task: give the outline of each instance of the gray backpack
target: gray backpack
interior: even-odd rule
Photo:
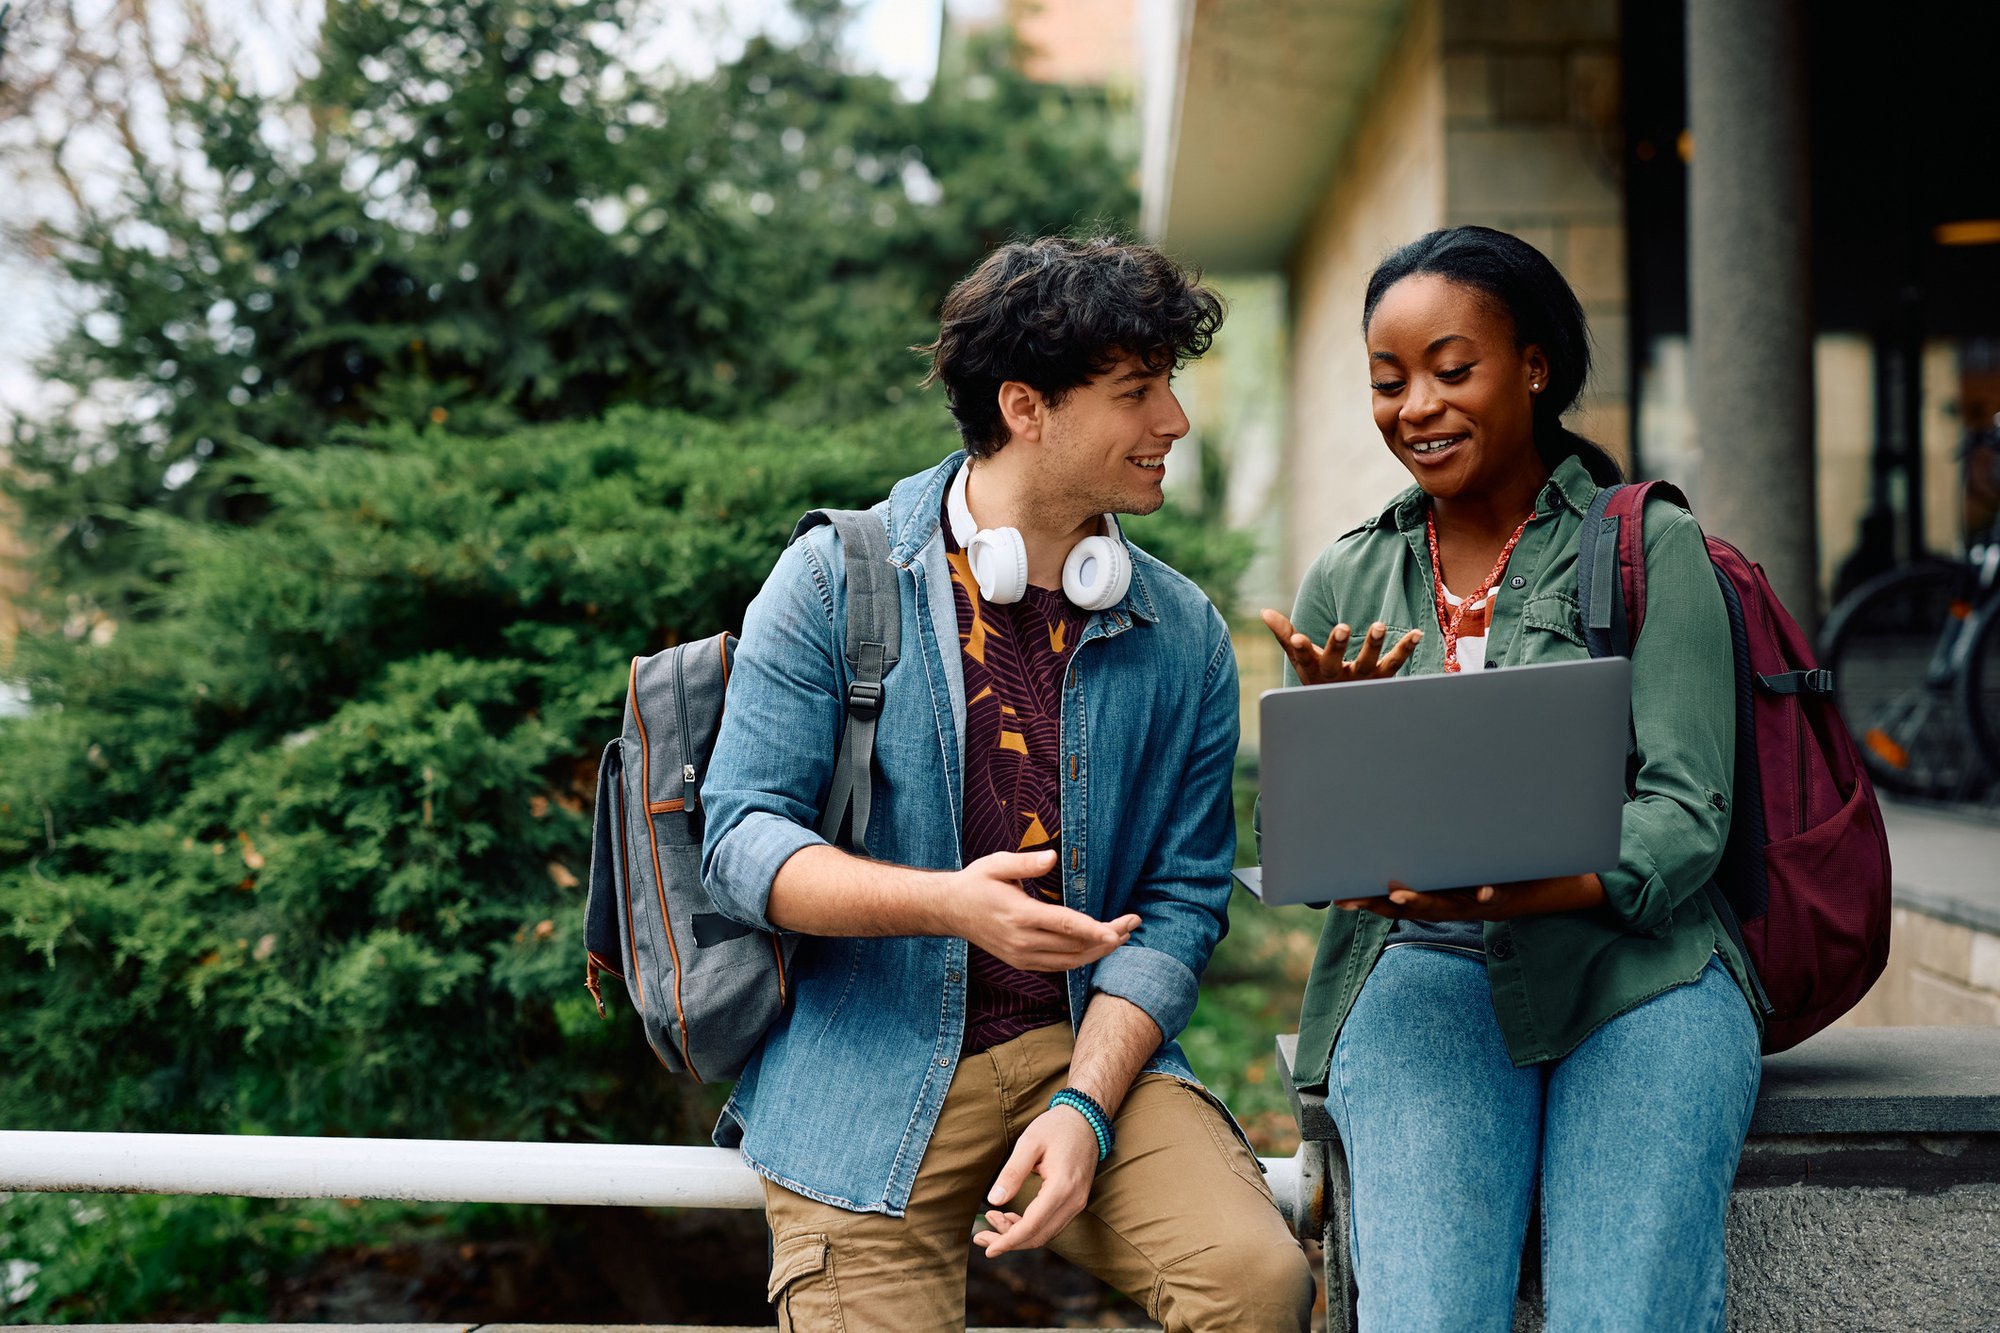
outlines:
[[[720,727],[735,636],[723,634],[633,660],[621,736],[605,746],[599,769],[586,916],[587,986],[602,1016],[601,972],[622,978],[650,1045],[667,1070],[708,1081],[735,1078],[788,1002],[788,965],[798,937],[757,930],[720,913],[701,881],[702,823],[701,782]],[[863,856],[871,806],[874,735],[883,700],[883,681],[899,653],[900,602],[882,514],[872,511],[815,510],[799,521],[791,540],[825,523],[840,535],[847,580],[847,720],[819,833]]]

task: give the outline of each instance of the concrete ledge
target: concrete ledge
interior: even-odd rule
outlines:
[[[1820,1187],[1888,1187],[1921,1193],[1934,1192],[1966,1184],[2000,1184],[2000,1135],[1980,1134],[1942,1135],[1824,1135],[1753,1136],[1746,1144],[1735,1182],[1736,1191],[1808,1184]]]
[[[1881,810],[1890,842],[1896,905],[1979,931],[2000,934],[2000,877],[1993,868],[2000,853],[2000,821],[1987,814],[1885,799]]]
[[[2000,907],[1963,893],[1935,890],[1899,881],[1895,886],[1893,896],[1896,905],[1918,911],[1942,921],[1990,934],[2000,934]]]
[[[1765,1058],[1762,1084],[1750,1136],[1810,1134],[1951,1134],[2000,1132],[2000,1029],[1978,1028],[1830,1028],[1790,1051]]]
[[[1789,1051],[1766,1058],[1760,1093],[1750,1132],[1753,1139],[1764,1135],[2000,1133],[2000,1028],[1832,1028]],[[1337,1143],[1339,1137],[1322,1095],[1298,1092],[1291,1084],[1297,1037],[1290,1034],[1277,1039],[1278,1070],[1290,1092],[1302,1139]]]

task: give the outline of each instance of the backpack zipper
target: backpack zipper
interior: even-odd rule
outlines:
[[[1804,711],[1811,697],[1807,691],[1802,690],[1781,700],[1787,707],[1790,738],[1794,761],[1794,825],[1785,831],[1788,837],[1803,832],[1808,826],[1807,762],[1805,736],[1811,725]],[[1766,620],[1766,634],[1782,643],[1767,609]],[[1781,656],[1780,664],[1788,669],[1792,664]],[[1753,682],[1753,700],[1755,693],[1755,682]]]
[[[685,649],[674,655],[674,682],[680,725],[680,743],[683,753],[682,775],[684,787],[683,796],[685,810],[692,813],[697,807],[696,790],[697,772],[690,760],[691,735],[684,679]]]
[[[688,1029],[680,992],[681,979],[684,975],[673,933],[671,916],[668,912],[658,849],[658,834],[649,814],[644,821],[647,832],[664,935],[673,962],[675,1019],[679,1027],[681,1052],[686,1071],[698,1081],[702,1078],[689,1052]],[[642,711],[637,707],[636,676],[639,659],[634,657],[628,692],[631,717],[639,732],[639,747],[642,760],[642,791],[649,795],[652,791],[650,768],[650,741]],[[677,654],[675,660],[677,683],[680,658]],[[668,1063],[660,1056],[662,1065]]]
[[[612,793],[617,829],[619,878],[623,886],[623,904],[625,935],[631,958],[631,974],[636,984],[639,1004],[643,1011],[645,990],[643,969],[639,965],[637,950],[637,927],[631,901],[632,878],[629,868],[629,840],[623,786],[623,773],[621,765],[620,781],[617,789]]]

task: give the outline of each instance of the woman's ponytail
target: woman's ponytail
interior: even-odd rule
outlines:
[[[1580,461],[1594,482],[1601,487],[1622,484],[1625,480],[1622,468],[1614,457],[1594,442],[1564,427],[1557,421],[1550,430],[1537,429],[1537,447],[1544,461],[1553,470],[1565,457],[1575,457]]]

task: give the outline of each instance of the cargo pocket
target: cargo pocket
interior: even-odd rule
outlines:
[[[808,1233],[777,1240],[774,1248],[767,1298],[778,1314],[780,1327],[790,1333],[818,1333],[823,1330],[845,1333],[832,1269],[830,1237],[824,1233]]]
[[[1195,1105],[1195,1115],[1202,1123],[1219,1155],[1232,1172],[1269,1198],[1272,1193],[1264,1176],[1264,1169],[1244,1131],[1221,1099],[1199,1082],[1163,1074],[1157,1077],[1170,1078]],[[1224,1136],[1224,1126],[1233,1137]]]

